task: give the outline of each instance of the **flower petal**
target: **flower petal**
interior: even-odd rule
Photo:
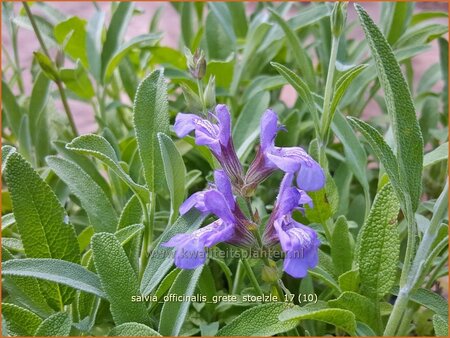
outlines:
[[[192,131],[196,129],[196,125],[195,121],[201,118],[198,116],[194,114],[190,114],[178,113],[176,117],[174,126],[174,130],[178,137],[182,138],[189,134]]]
[[[271,109],[267,109],[263,115],[261,119],[260,126],[260,142],[262,150],[264,150],[272,146],[275,138],[279,129],[278,124],[278,117],[276,113]]]
[[[288,150],[291,148],[286,148],[274,147],[271,152],[266,153],[267,158],[281,170],[287,173],[293,173],[297,172],[300,168],[301,164],[299,157]]]
[[[204,200],[204,196],[205,192],[204,191],[200,191],[193,194],[187,199],[183,202],[179,209],[180,214],[183,215],[188,212],[188,211],[194,207],[203,213],[208,212],[208,210],[205,206]]]
[[[222,104],[218,104],[220,105],[217,105],[215,110],[219,124],[219,139],[221,144],[225,146],[227,145],[231,137],[231,118],[230,113],[226,105]]]
[[[319,190],[323,188],[325,184],[325,175],[322,169],[319,164],[315,161],[311,159],[310,161],[302,163],[302,164],[298,173],[297,180],[297,184],[299,188],[308,191],[314,191]]]
[[[235,201],[232,190],[232,186],[230,181],[228,177],[223,170],[215,170],[214,173],[214,178],[216,186],[219,192],[221,192],[227,201],[228,205],[232,211],[233,210],[234,210]]]
[[[227,223],[232,224],[235,222],[235,218],[228,204],[228,203],[223,194],[215,190],[211,190],[206,192],[205,191],[204,199],[207,210],[213,213]]]
[[[195,237],[190,240],[185,242],[184,245],[177,247],[175,254],[175,258],[174,262],[177,267],[183,269],[194,269],[201,265],[205,263],[206,259],[206,252],[205,248],[204,243],[201,239]]]

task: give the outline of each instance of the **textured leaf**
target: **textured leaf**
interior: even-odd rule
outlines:
[[[379,314],[375,305],[372,300],[364,296],[354,292],[344,292],[336,299],[327,301],[329,306],[335,308],[339,308],[351,311],[355,314],[356,320],[363,322],[370,326],[374,331],[379,332],[380,329]]]
[[[128,260],[127,256],[120,243],[113,234],[99,233],[93,236],[91,243],[95,267],[108,300],[110,304],[111,311],[114,321],[117,325],[132,321],[148,324],[149,320],[146,310],[145,304],[141,302],[132,302],[132,296],[139,295],[139,289],[136,275]]]
[[[390,46],[378,28],[362,7],[356,4],[355,6],[374,58],[379,78],[384,91],[387,109],[390,114],[396,147],[397,158],[399,166],[400,179],[409,193],[411,200],[412,211],[416,211],[421,191],[421,178],[423,162],[423,140],[418,122],[416,116],[415,109],[408,86],[402,74],[400,67]]]
[[[103,26],[105,18],[105,13],[102,11],[96,11],[90,20],[89,20],[87,25],[86,46],[87,57],[90,70],[97,82],[101,82],[101,59],[102,37]]]
[[[80,265],[73,263],[57,259],[16,259],[7,261],[2,264],[2,274],[6,276],[16,276],[33,277],[66,285],[76,289],[82,291],[96,295],[100,297],[105,298],[100,282],[97,276]]]
[[[180,217],[178,219],[171,227],[166,228],[162,235],[160,237],[157,244],[150,257],[149,262],[144,272],[140,287],[141,292],[144,296],[150,294],[164,277],[173,264],[173,254],[172,256],[173,249],[161,246],[161,244],[166,242],[175,235],[179,233],[184,233],[191,232],[199,228],[206,216],[200,214],[197,210],[192,209],[192,210]]]
[[[52,258],[66,260],[72,262],[79,262],[80,258],[78,245],[74,229],[67,221],[67,216],[64,209],[51,189],[22,157],[19,153],[15,152],[9,156],[6,167],[5,177],[12,199],[15,219],[20,233],[26,256],[30,258]],[[53,308],[58,309],[71,301],[74,295],[73,291],[65,287],[43,282],[41,286],[44,295]]]
[[[256,94],[245,104],[237,120],[233,129],[233,141],[238,157],[242,160],[252,146],[259,134],[260,130],[260,118],[269,106],[270,96],[268,92],[263,91]]]
[[[448,304],[447,300],[438,294],[432,291],[423,288],[419,288],[411,293],[409,299],[414,302],[423,306],[431,310],[441,317],[448,318]],[[398,295],[398,287],[395,287],[392,291],[393,295]]]
[[[296,327],[299,321],[295,319],[291,320],[285,320],[279,321],[278,316],[285,310],[292,308],[292,305],[288,303],[269,303],[253,307],[245,311],[240,315],[224,327],[218,331],[217,336],[271,336],[288,331]]]
[[[351,270],[346,272],[339,276],[338,280],[340,288],[344,291],[352,291],[357,292],[359,289],[360,279],[359,274],[359,270]]]
[[[148,194],[148,190],[144,187],[134,182],[128,174],[123,169],[120,165],[118,159],[112,146],[104,137],[93,134],[86,134],[88,135],[83,135],[76,138],[66,145],[66,149],[72,150],[78,153],[86,155],[90,155],[98,159],[107,165],[116,174],[144,201],[148,201],[149,197]]]
[[[40,336],[69,336],[72,324],[71,319],[67,313],[56,313],[49,317],[44,320],[39,326],[36,331],[34,335],[39,337]]]
[[[390,184],[386,184],[377,194],[368,218],[360,231],[359,242],[357,246],[357,253],[361,282],[361,286],[364,293],[372,298],[376,298],[381,297],[390,291],[396,279],[397,271],[397,266],[399,259],[399,233],[397,227],[397,218],[399,211],[399,204],[397,199]]]
[[[134,8],[134,4],[129,2],[122,2],[124,3],[119,3],[117,7],[112,16],[107,32],[101,55],[102,77],[105,72],[108,63],[114,54],[119,48],[125,34],[126,29],[127,29],[133,13]]]
[[[425,155],[423,164],[424,168],[435,164],[441,161],[448,160],[448,142],[445,142],[435,149]]]
[[[165,302],[162,307],[158,331],[164,336],[178,336],[181,328],[188,313],[190,302]],[[188,297],[193,295],[197,285],[198,281],[203,269],[203,265],[193,270],[182,270],[177,276],[172,286],[169,291],[170,294],[183,295]]]
[[[442,317],[438,315],[434,315],[432,319],[433,320],[433,324],[436,336],[443,336],[448,337],[448,327],[449,329],[448,321],[447,317]]]
[[[6,303],[2,303],[2,317],[6,324],[6,328],[8,332],[12,335],[19,336],[33,336],[36,330],[41,323],[42,322],[41,318],[32,312],[24,308],[17,306],[13,304]]]
[[[101,188],[83,169],[76,164],[63,158],[55,156],[48,156],[46,159],[48,165],[68,186],[72,193],[81,201],[81,205],[88,215],[90,223],[96,232],[114,232],[117,227],[118,220],[116,212],[110,201]]]
[[[170,137],[162,133],[157,134],[158,139],[163,162],[164,169],[167,185],[169,189],[171,202],[171,220],[177,218],[178,214],[178,209],[184,200],[185,194],[185,186],[186,170],[183,159],[181,155]]]
[[[353,241],[350,233],[348,227],[347,221],[345,216],[340,216],[336,221],[333,231],[331,239],[331,255],[335,269],[335,272],[339,275],[349,270],[351,270],[353,261]]]
[[[4,174],[6,166],[7,161],[9,157],[12,153],[16,152],[16,150],[14,147],[7,145],[3,146],[2,147],[2,165],[1,170],[3,175]],[[3,223],[2,226],[3,228]]]
[[[156,133],[161,132],[167,134],[169,133],[169,123],[168,106],[167,91],[162,70],[155,70],[142,81],[137,90],[134,105],[134,123],[140,156],[144,170],[144,174],[148,187],[151,192],[155,192],[155,188],[164,188],[164,169]]]
[[[333,325],[347,332],[352,335],[355,333],[356,328],[355,315],[351,312],[347,310],[334,308],[327,308],[325,304],[321,303],[307,305],[302,307],[296,306],[294,308],[286,310],[277,317],[282,321],[295,320],[301,320],[310,319],[325,322]]]
[[[109,332],[108,336],[161,336],[160,334],[149,327],[143,324],[134,322],[127,322],[129,323],[124,323],[119,325],[115,327]]]

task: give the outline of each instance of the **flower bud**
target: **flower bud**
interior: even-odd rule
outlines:
[[[193,56],[191,52],[188,48],[185,48],[185,55],[187,59],[187,64],[190,74],[196,79],[202,79],[204,76],[206,72],[206,60],[203,51],[198,49],[195,52]]]
[[[335,37],[339,37],[344,29],[347,15],[347,10],[348,2],[336,2],[334,5],[331,15],[331,24],[332,32]]]

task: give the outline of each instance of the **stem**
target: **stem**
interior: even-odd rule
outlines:
[[[199,96],[202,107],[202,112],[206,117],[207,113],[207,110],[205,105],[204,96],[203,97],[204,91],[202,81],[199,79],[197,79],[197,83],[198,91]]]
[[[144,202],[140,202],[143,209],[144,219],[143,223],[144,223],[143,243],[142,244],[140,259],[140,265],[139,280],[141,280],[144,272],[148,263],[149,256],[148,253],[148,247],[151,242],[153,235],[154,216],[156,208],[155,209],[156,198],[156,194],[152,192],[150,195],[150,211],[147,207]]]
[[[18,53],[17,42],[17,30],[14,25],[12,28],[11,34],[14,59],[16,75],[17,75],[18,86],[21,93],[24,94],[24,87],[21,69],[20,65],[20,61]]]
[[[62,82],[58,75],[54,80],[58,88],[63,105],[71,128],[74,135],[78,137],[78,132],[74,121],[72,113],[68,104],[67,98],[64,90]],[[51,59],[49,52],[47,48],[37,25],[32,14],[27,2],[23,2],[23,5],[32,26],[38,40],[42,49],[47,57]]]
[[[330,57],[327,76],[324,95],[323,108],[322,123],[323,127],[322,132],[322,140],[326,143],[328,139],[330,126],[333,118],[333,115],[330,110],[331,102],[333,87],[333,82],[338,49],[339,41],[339,37],[334,36],[332,40],[331,54]]]
[[[236,277],[235,277],[232,288],[232,294],[236,294],[241,280],[242,278],[243,271],[242,268],[242,260],[239,260],[238,263],[235,274]]]
[[[398,326],[401,320],[408,303],[408,298],[409,290],[400,289],[398,297],[396,300],[395,304],[390,316],[383,335],[386,336],[394,336],[396,332]]]
[[[246,271],[247,275],[249,278],[258,295],[262,296],[264,295],[262,290],[256,278],[250,265],[249,264],[247,259],[243,259],[241,260]]]

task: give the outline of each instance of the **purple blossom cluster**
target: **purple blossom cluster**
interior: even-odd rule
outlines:
[[[184,137],[194,131],[196,145],[207,145],[223,169],[214,170],[214,180],[205,191],[194,193],[180,206],[180,213],[184,214],[193,207],[205,214],[213,214],[219,219],[191,233],[177,234],[163,245],[175,248],[175,263],[178,268],[193,269],[205,263],[206,257],[206,249],[219,243],[224,242],[243,247],[252,247],[259,243],[255,236],[258,226],[246,217],[236,201],[236,196],[247,198],[253,194],[259,184],[277,170],[285,172],[273,210],[265,227],[261,244],[266,248],[280,243],[282,249],[285,253],[284,271],[295,278],[305,277],[309,268],[315,267],[318,262],[318,248],[320,244],[317,234],[313,229],[294,220],[292,214],[294,210],[304,211],[306,205],[313,207],[312,201],[306,192],[320,190],[325,185],[325,175],[319,164],[300,147],[276,147],[275,140],[277,133],[285,128],[279,124],[277,113],[268,108],[262,117],[260,125],[260,145],[255,158],[245,174],[235,151],[231,134],[231,117],[228,108],[221,104],[206,117],[190,114],[179,113],[176,118],[174,129],[178,137]]]

